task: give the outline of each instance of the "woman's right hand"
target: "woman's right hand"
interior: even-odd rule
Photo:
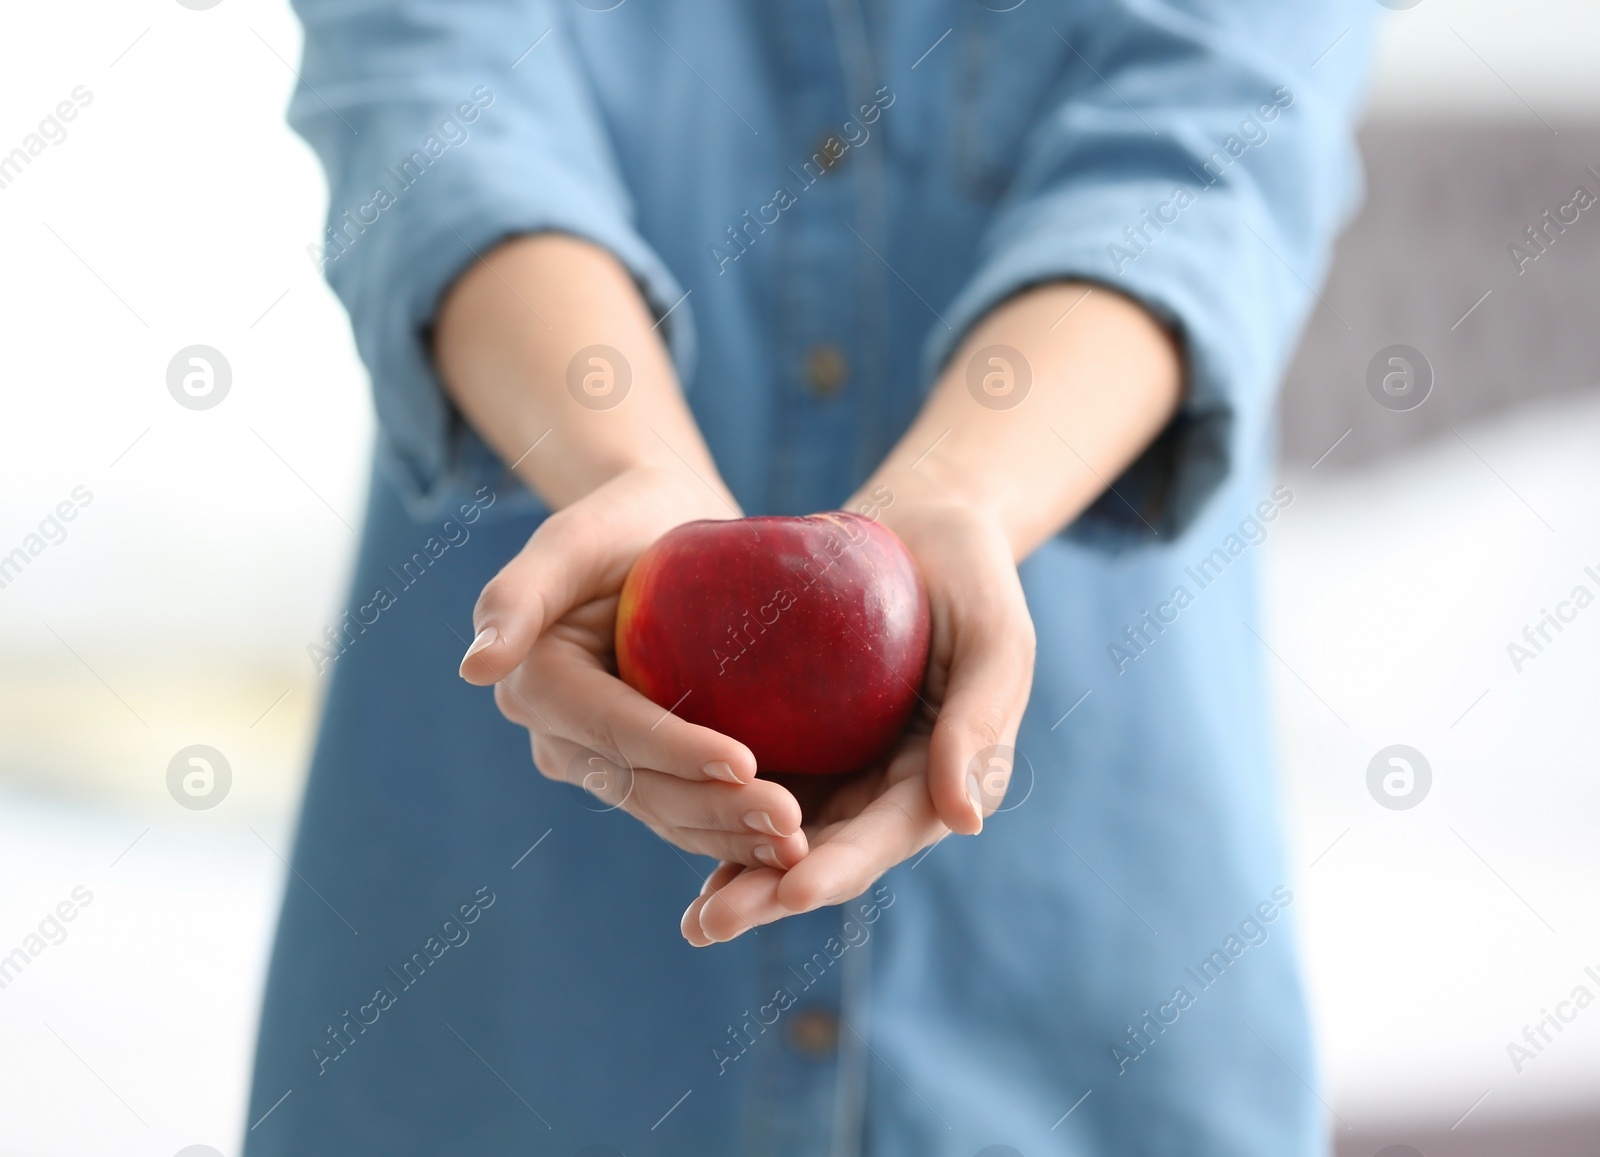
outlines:
[[[529,730],[534,765],[548,778],[575,784],[638,818],[664,839],[686,851],[749,866],[788,869],[807,855],[800,805],[787,789],[756,777],[756,760],[747,746],[719,732],[683,721],[621,682],[615,675],[613,632],[621,587],[635,559],[662,534],[687,521],[736,517],[731,498],[689,472],[661,467],[637,467],[623,472],[545,520],[522,549],[483,590],[474,609],[475,637],[461,664],[461,677],[476,685],[494,684],[496,704],[507,718]]]

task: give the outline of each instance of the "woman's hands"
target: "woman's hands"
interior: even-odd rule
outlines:
[[[679,719],[626,686],[611,673],[615,615],[621,586],[637,555],[669,529],[689,520],[728,516],[727,501],[678,471],[639,467],[626,471],[548,519],[483,592],[473,615],[477,636],[462,663],[462,677],[478,685],[493,683],[501,713],[529,730],[534,763],[549,778],[576,784],[629,813],[684,850],[723,861],[683,917],[683,933],[696,946],[729,940],[750,928],[857,896],[889,869],[951,833],[976,834],[1005,794],[1010,761],[980,758],[1013,744],[1031,686],[1034,630],[1000,525],[977,510],[939,498],[876,505],[916,559],[928,588],[933,631],[920,711],[884,765],[847,777],[758,779],[753,754],[735,739]]]
[[[786,871],[725,861],[682,917],[682,934],[696,946],[729,940],[753,927],[858,896],[886,871],[952,832],[976,834],[1004,797],[1011,768],[1010,753],[1031,689],[1035,636],[1007,539],[998,523],[978,510],[943,498],[898,500],[882,510],[882,521],[899,535],[918,562],[928,589],[932,621],[929,665],[922,693],[922,709],[883,767],[826,782],[793,776],[786,781],[804,802],[811,853]]]
[[[684,917],[684,934],[696,945],[732,938],[748,928],[857,895],[888,869],[951,832],[976,833],[1003,795],[1009,767],[984,749],[1013,745],[1031,683],[1034,636],[1014,564],[1077,515],[1152,439],[1176,409],[1182,381],[1176,343],[1140,306],[1114,293],[1063,282],[1035,287],[998,306],[966,337],[912,426],[851,508],[876,508],[917,558],[929,590],[934,630],[922,712],[884,767],[837,781],[758,781],[751,751],[727,736],[689,724],[638,695],[609,673],[619,589],[635,558],[661,534],[687,520],[737,515],[682,395],[660,329],[626,270],[603,250],[572,237],[542,233],[505,242],[464,273],[441,304],[434,337],[435,359],[451,398],[492,447],[547,504],[559,508],[485,590],[475,612],[476,637],[461,666],[464,679],[495,685],[501,711],[530,730],[534,762],[546,776],[584,785],[682,848],[724,860]],[[620,404],[598,410],[579,403],[565,387],[574,358],[598,344],[629,364],[633,385]],[[1034,389],[1008,406],[969,391],[968,364],[998,350],[1029,365]]]
[[[462,677],[477,685],[495,684],[495,701],[504,715],[529,730],[534,764],[549,778],[576,784],[643,821],[659,835],[687,851],[743,865],[789,868],[808,852],[799,803],[786,788],[757,779],[754,755],[741,743],[710,729],[685,722],[626,686],[611,673],[615,617],[621,586],[636,557],[662,534],[685,521],[730,517],[732,500],[679,468],[639,467],[622,472],[544,522],[517,556],[484,588],[474,611],[475,638],[461,665]]]

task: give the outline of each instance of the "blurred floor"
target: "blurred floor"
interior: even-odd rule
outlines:
[[[229,1155],[237,1153],[259,1000],[285,870],[290,834],[285,818],[240,820],[214,811],[87,804],[2,786],[0,795],[0,954],[9,953],[63,902],[89,895],[40,952],[0,992],[0,1157],[84,1157],[114,1153],[168,1157],[188,1145],[208,1144]]]
[[[1600,1111],[1590,1116],[1558,1120],[1506,1123],[1475,1130],[1440,1131],[1423,1133],[1402,1130],[1338,1139],[1336,1157],[1450,1157],[1593,1157],[1600,1152]],[[1384,1152],[1389,1146],[1403,1146],[1398,1152]]]
[[[1585,967],[1600,969],[1600,851],[1592,832],[1600,798],[1591,720],[1600,691],[1600,609],[1584,611],[1518,672],[1506,647],[1580,584],[1600,595],[1600,527],[1600,393],[1591,391],[1533,403],[1444,433],[1405,452],[1339,473],[1337,452],[1314,471],[1301,467],[1287,476],[1298,500],[1281,518],[1269,547],[1269,630],[1282,750],[1306,904],[1304,938],[1334,1110],[1367,1137],[1390,1130],[1469,1134],[1496,1121],[1594,1114],[1592,1153],[1600,1150],[1600,1011],[1583,1014],[1517,1071],[1507,1047],[1581,983],[1600,996]],[[1410,811],[1381,807],[1366,785],[1369,760],[1390,744],[1409,744],[1432,764],[1431,791]],[[1531,1137],[1506,1152],[1543,1155]]]

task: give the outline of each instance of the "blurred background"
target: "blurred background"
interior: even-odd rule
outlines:
[[[0,167],[0,308],[6,419],[0,436],[0,1041],[0,1157],[172,1153],[194,1143],[238,1153],[257,1005],[322,684],[306,651],[335,620],[362,510],[373,417],[345,318],[306,254],[320,230],[326,188],[310,152],[283,125],[300,32],[283,0],[95,0],[8,8],[0,89],[0,155],[65,103],[60,133],[24,166]],[[1343,1157],[1405,1144],[1426,1156],[1600,1154],[1600,1010],[1580,1010],[1520,1065],[1509,1051],[1579,985],[1600,996],[1600,794],[1591,721],[1600,692],[1600,614],[1561,603],[1580,584],[1600,594],[1600,206],[1553,227],[1580,184],[1600,196],[1600,9],[1590,0],[1389,0],[1362,145],[1369,169],[1368,207],[1348,232],[1283,394],[1283,477],[1297,498],[1269,540],[1268,626],[1301,930],[1321,1033],[1328,1129]],[[1409,809],[1367,786],[1374,755],[1398,743],[1424,756],[1432,782]],[[1410,410],[1377,403],[1367,375],[1387,375],[1394,345],[1429,396]],[[229,383],[214,409],[177,403],[192,347]],[[1514,663],[1507,648],[1562,604],[1575,614],[1534,658]],[[198,744],[178,768],[206,808],[179,806],[168,775],[176,754]]]

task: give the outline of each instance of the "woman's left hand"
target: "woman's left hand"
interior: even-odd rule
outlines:
[[[922,692],[922,709],[882,766],[825,783],[799,776],[783,781],[805,804],[810,855],[788,871],[722,863],[682,918],[682,933],[696,947],[729,940],[757,926],[850,899],[866,891],[884,872],[953,832],[976,835],[1003,798],[1011,769],[1010,754],[1031,689],[1036,638],[1006,534],[995,519],[970,506],[940,498],[894,501],[882,510],[881,521],[895,531],[916,559],[928,588],[932,625],[929,662]]]

